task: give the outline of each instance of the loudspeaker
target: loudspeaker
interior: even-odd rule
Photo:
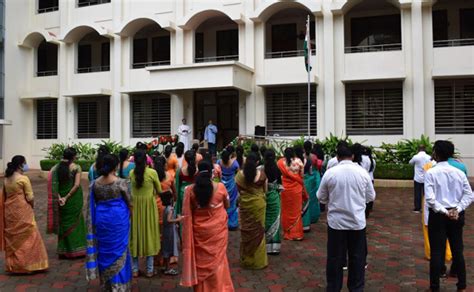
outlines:
[[[255,128],[254,135],[257,136],[266,136],[266,127],[262,126],[257,126],[259,125],[255,126]]]

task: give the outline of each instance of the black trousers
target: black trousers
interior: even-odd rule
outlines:
[[[440,287],[440,276],[444,263],[446,244],[446,239],[450,240],[449,241],[453,257],[453,262],[458,278],[457,289],[466,289],[466,272],[465,261],[463,253],[463,229],[465,221],[464,212],[460,212],[458,220],[451,220],[444,214],[433,212],[430,208],[429,215],[428,230],[431,249],[430,272],[430,288],[434,291],[439,291]]]
[[[421,211],[421,207],[423,192],[424,194],[424,183],[421,183],[414,181],[414,209],[418,211]]]
[[[366,249],[366,232],[365,228],[362,230],[336,230],[328,226],[327,257],[326,273],[327,283],[327,292],[337,292],[341,291],[343,284],[343,264],[347,254],[349,258],[348,271],[348,279],[347,286],[350,291],[364,291],[365,277]]]

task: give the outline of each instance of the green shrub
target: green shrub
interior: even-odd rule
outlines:
[[[50,171],[54,166],[60,162],[60,160],[56,160],[46,159],[40,161],[40,166],[42,171]],[[88,172],[91,166],[94,162],[93,160],[77,160],[75,163],[79,165],[81,168],[83,172]]]
[[[386,179],[407,180],[412,180],[414,175],[414,168],[412,165],[406,164],[388,163],[378,162],[375,169],[374,176],[377,179]]]

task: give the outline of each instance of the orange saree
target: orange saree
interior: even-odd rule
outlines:
[[[5,251],[5,271],[13,273],[27,273],[44,270],[48,269],[48,256],[41,236],[38,230],[34,215],[34,211],[30,203],[34,199],[31,184],[27,176],[20,176],[14,183],[7,183],[6,179],[3,190],[0,194],[0,249]]]
[[[198,208],[192,186],[186,188],[183,207],[183,269],[181,281],[181,285],[187,287],[193,287],[195,291],[234,291],[227,256],[228,233],[227,220],[227,214],[223,203],[227,195],[226,187],[220,183],[214,193],[209,207],[203,208]]]
[[[282,174],[282,184],[284,189],[281,193],[281,213],[282,227],[284,235],[284,239],[291,240],[300,240],[304,238],[302,216],[302,210],[303,200],[307,200],[308,196],[305,190],[303,177],[298,173],[294,173],[287,167],[286,160],[282,157],[277,164]]]

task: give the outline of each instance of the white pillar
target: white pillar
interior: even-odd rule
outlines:
[[[323,19],[324,39],[323,44],[324,56],[324,60],[322,64],[324,75],[323,83],[324,89],[324,100],[323,104],[324,118],[323,132],[321,134],[322,137],[327,136],[335,131],[335,96],[334,83],[335,85],[334,70],[335,66],[334,57],[334,30],[333,15],[331,11],[330,12],[331,3],[325,2],[323,6]]]
[[[183,96],[180,94],[172,94],[171,97],[171,134],[176,134],[178,128],[181,124],[181,122],[184,116],[184,103]]]
[[[120,37],[115,37],[111,42],[111,66],[110,68],[112,76],[112,94],[110,97],[110,139],[118,142],[122,142],[122,134],[121,129],[116,125],[121,125],[122,121],[122,108],[121,81],[121,41]]]
[[[405,7],[401,9],[402,43],[402,48],[404,56],[406,77],[403,83],[403,131],[404,137],[413,137],[414,121],[414,117],[416,113],[413,107],[414,103],[413,78],[413,58],[412,53],[413,49],[412,26],[412,19],[410,7]]]
[[[423,42],[423,26],[422,3],[415,0],[412,4],[411,22],[412,20],[412,62],[413,106],[414,111],[413,122],[413,136],[418,137],[425,133],[425,105],[424,98],[425,100],[424,79],[424,65]]]

